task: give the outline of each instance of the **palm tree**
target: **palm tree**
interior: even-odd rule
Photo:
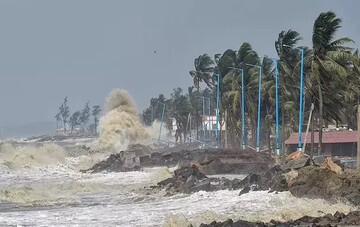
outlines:
[[[275,42],[275,48],[279,58],[278,62],[279,74],[279,88],[281,108],[280,114],[281,116],[281,143],[283,144],[285,140],[290,134],[297,127],[296,120],[298,108],[297,102],[293,100],[298,100],[299,96],[299,78],[298,76],[300,59],[299,55],[294,48],[297,47],[298,42],[302,39],[299,33],[291,29],[286,31],[282,31],[279,33],[278,38]],[[290,48],[283,46],[290,46]],[[271,88],[272,91],[275,88]]]
[[[245,77],[244,83],[245,93],[245,109],[249,119],[253,138],[252,142],[254,145],[255,141],[254,138],[256,126],[257,96],[258,86],[257,82],[258,80],[258,74],[250,73],[250,68],[245,64],[259,64],[259,59],[257,53],[252,48],[250,44],[246,42],[242,44],[237,52],[229,49],[220,57],[218,63],[220,74],[224,75],[221,86],[222,110],[228,109],[228,130],[233,133],[230,136],[230,140],[234,139],[234,134],[241,135],[241,124],[246,124],[246,122],[241,122],[239,113],[241,96],[241,88],[240,76],[237,71],[231,70],[231,67],[235,67],[244,69]],[[235,144],[239,146],[239,143]]]
[[[171,103],[168,108],[169,110],[169,114],[176,120],[177,128],[176,136],[180,136],[180,143],[184,142],[183,141],[182,138],[186,139],[187,129],[187,118],[189,114],[192,110],[192,107],[188,96],[182,94],[182,89],[180,88],[176,88],[178,89],[174,89],[174,91],[171,96],[172,96]]]
[[[351,64],[348,68],[349,70],[349,74],[348,79],[350,80],[346,88],[347,89],[342,89],[343,100],[343,104],[344,104],[342,112],[344,116],[347,126],[348,129],[355,129],[356,125],[357,107],[358,109],[360,90],[360,62],[358,50],[356,50],[353,55],[355,58]]]
[[[193,70],[189,72],[190,74],[193,78],[193,83],[198,92],[199,95],[200,93],[200,83],[202,82],[206,83],[206,85],[210,87],[213,85],[212,80],[213,82],[212,75],[214,70],[213,66],[214,62],[211,58],[211,57],[206,54],[203,54],[194,60],[194,64],[195,70]],[[195,116],[196,126],[196,134],[198,140],[199,138],[198,132],[199,130],[199,125],[198,114],[199,116],[198,109],[198,97],[196,100],[196,107],[195,112],[196,112]]]
[[[313,48],[306,60],[307,60],[310,65],[310,77],[309,79],[313,85],[317,87],[317,91],[318,93],[316,97],[318,100],[319,122],[319,154],[322,149],[322,133],[323,123],[324,97],[334,103],[336,99],[331,89],[335,83],[338,85],[342,84],[348,73],[346,65],[344,63],[354,58],[350,51],[352,49],[345,45],[352,42],[351,38],[346,37],[338,39],[334,39],[336,33],[341,26],[342,20],[336,16],[334,12],[328,11],[330,12],[321,13],[315,21],[313,28],[312,42]],[[331,96],[324,96],[327,92]]]

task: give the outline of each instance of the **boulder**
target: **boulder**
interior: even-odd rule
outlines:
[[[211,190],[212,188],[209,180],[203,180],[203,181],[196,183],[196,184],[191,190],[191,192],[206,191],[213,191]]]
[[[327,157],[325,156],[316,156],[315,158],[314,156],[312,160],[315,165],[320,166],[323,162],[324,164],[324,162]]]
[[[240,191],[239,196],[243,195],[244,194],[249,193],[251,191],[251,187],[247,185],[248,186],[246,186]]]
[[[334,163],[331,159],[331,158],[327,157],[329,158],[326,158],[324,162],[321,166],[323,168],[329,169],[330,170],[338,174],[342,174],[343,172],[342,168],[338,165]]]
[[[193,176],[195,179],[200,180],[206,178],[207,178],[207,176],[201,172],[199,170],[196,166],[192,165],[193,166],[185,166],[181,167],[178,169],[174,171],[174,176],[185,182],[191,176]]]
[[[299,169],[303,167],[308,166],[310,165],[311,161],[310,157],[306,156],[307,155],[303,155],[296,158],[290,160],[285,163],[286,164],[281,165],[281,169],[284,171],[289,171],[295,169]]]

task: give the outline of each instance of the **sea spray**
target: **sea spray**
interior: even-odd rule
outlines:
[[[37,166],[42,166],[54,164],[65,163],[66,152],[63,148],[58,145],[54,144],[44,144],[38,147],[30,146],[18,146],[16,147],[10,144],[4,144],[0,146],[0,162],[10,168],[19,168]]]
[[[104,110],[104,116],[100,118],[99,133],[99,139],[93,145],[93,149],[98,150],[117,150],[115,151],[125,150],[130,144],[139,144],[148,145],[152,143],[154,138],[158,138],[160,127],[158,127],[159,123],[156,122],[152,127],[145,127],[141,122],[131,95],[126,90],[120,89],[112,90],[106,99]]]

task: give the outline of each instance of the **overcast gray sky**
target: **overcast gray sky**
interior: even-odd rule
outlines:
[[[139,110],[143,110],[149,103],[149,98],[162,93],[168,95],[176,86],[186,88],[192,83],[188,71],[192,69],[194,58],[205,52],[212,56],[229,48],[236,49],[245,41],[250,42],[255,50],[261,55],[275,56],[274,43],[280,30],[293,29],[299,32],[305,40],[300,44],[309,45],[311,41],[312,24],[319,13],[330,10],[336,12],[343,20],[343,27],[337,36],[351,36],[358,45],[360,41],[360,27],[358,23],[360,4],[358,0],[339,1],[331,0],[316,1],[310,0],[249,0],[245,1],[233,0],[224,1],[214,0],[183,0],[179,1],[161,0],[61,0],[56,1],[44,0],[0,0],[0,125],[6,125],[53,120],[59,105],[65,96],[69,97],[71,111],[82,108],[85,102],[90,100],[92,104],[102,104],[109,91],[114,88],[124,88],[133,95]]]

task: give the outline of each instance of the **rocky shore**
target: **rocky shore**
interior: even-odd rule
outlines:
[[[262,174],[250,174],[235,186],[242,189],[239,194],[240,196],[251,191],[262,190],[268,190],[270,194],[279,191],[290,191],[293,196],[304,198],[321,198],[330,201],[341,201],[352,204],[355,208],[360,206],[360,174],[354,171],[345,170],[340,164],[336,164],[329,158],[324,158],[319,162],[319,158],[315,159],[311,159],[306,155],[296,152],[280,162],[281,164],[275,165]],[[271,221],[270,223],[256,222],[250,222],[242,220],[235,221],[231,220],[223,222],[213,222],[209,224],[202,224],[201,227],[209,226],[214,227],[243,226],[247,227],[258,226],[360,226],[360,211],[353,211],[346,215],[338,212],[320,217],[313,217],[305,216],[296,220],[291,220],[287,222],[283,222]]]
[[[151,187],[154,189],[163,189],[167,191],[167,195],[173,195],[179,193],[184,193],[188,194],[200,191],[205,191],[230,190],[237,190],[241,188],[241,180],[239,179],[230,180],[222,177],[222,178],[209,177],[200,171],[203,168],[198,164],[194,164],[190,166],[185,166],[181,167],[174,171],[173,177],[167,179],[160,182],[155,186]]]
[[[328,214],[324,216],[320,217],[313,217],[305,216],[300,218],[296,220],[292,220],[287,222],[278,222],[273,220],[268,223],[258,222],[250,222],[242,220],[236,221],[231,220],[231,219],[224,222],[217,222],[215,221],[209,224],[201,224],[200,227],[266,227],[271,226],[276,227],[299,226],[360,226],[360,211],[353,211],[346,215],[342,213],[337,212],[334,214]]]
[[[282,164],[275,165],[263,174],[250,174],[240,183],[240,187],[244,189],[239,193],[241,195],[250,191],[251,190],[269,190],[269,192],[280,191],[290,191],[293,196],[304,198],[320,198],[328,200],[343,200],[344,202],[348,202],[356,206],[360,206],[360,174],[352,171],[345,170],[339,165],[334,163],[330,158],[325,158],[323,163],[317,163],[306,155],[300,154],[299,157],[294,158],[290,158]]]
[[[177,147],[161,149],[153,149],[147,146],[139,145],[134,145],[129,147],[127,151],[122,151],[118,153],[110,155],[107,159],[96,164],[92,167],[81,172],[86,172],[95,173],[104,171],[111,172],[117,172],[138,170],[144,167],[166,166],[170,167],[177,166],[188,166],[194,163],[199,163],[202,167],[201,172],[208,175],[219,174],[239,174],[260,173],[266,171],[270,166],[274,165],[275,161],[269,153],[256,153],[250,150],[242,151],[235,149],[187,149],[187,147]]]
[[[165,190],[168,196],[180,193],[194,193],[200,191],[233,190],[239,190],[239,196],[252,191],[262,190],[271,193],[289,191],[293,196],[303,198],[321,198],[330,201],[341,201],[352,204],[355,208],[360,206],[360,174],[344,169],[340,162],[334,161],[330,158],[320,157],[313,159],[302,153],[296,152],[285,158],[277,161],[267,153],[250,151],[243,151],[232,149],[201,149],[189,150],[182,148],[152,149],[145,146],[136,145],[131,147],[126,151],[111,155],[108,159],[98,163],[91,168],[83,171],[94,173],[104,171],[129,171],[138,170],[144,167],[161,166],[180,166],[174,172],[172,177],[157,183],[151,190]],[[311,217],[305,216],[299,219],[286,222],[255,223],[242,220],[237,221],[229,220],[225,222],[215,222],[208,224],[202,224],[202,226],[307,226],[360,225],[360,211],[355,211],[346,215],[341,213],[329,214],[322,217]],[[231,179],[210,177],[215,174],[230,174],[247,174],[246,179]]]

